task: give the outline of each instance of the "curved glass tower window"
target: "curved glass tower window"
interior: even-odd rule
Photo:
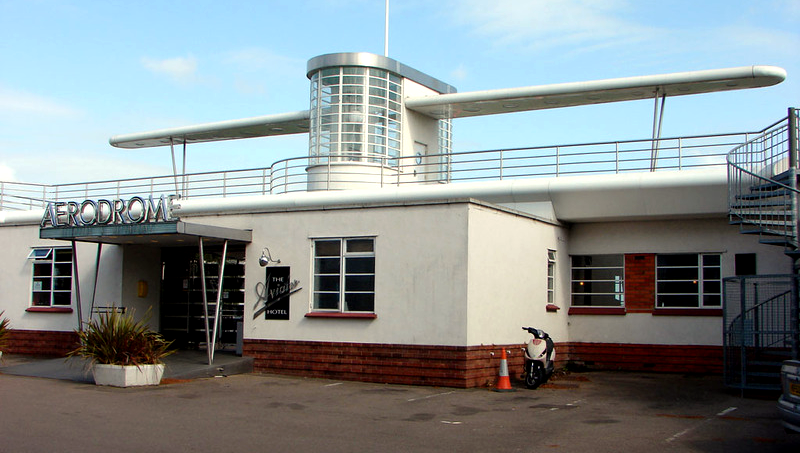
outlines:
[[[367,162],[395,166],[401,153],[402,117],[402,77],[382,69],[353,66],[326,67],[311,74],[310,125],[310,136],[309,153],[312,164],[324,164],[330,162]]]

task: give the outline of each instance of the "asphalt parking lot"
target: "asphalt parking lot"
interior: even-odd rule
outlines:
[[[772,396],[745,399],[722,388],[720,376],[707,377],[634,373],[590,372],[568,374],[537,390],[517,388],[515,392],[387,385],[252,374],[168,382],[157,387],[121,389],[63,380],[0,375],[0,452],[80,451],[85,452],[175,452],[202,451],[335,452],[382,451],[431,452],[453,451],[531,452],[543,450],[569,452],[672,451],[701,452],[800,452],[800,435],[787,434],[780,425]]]

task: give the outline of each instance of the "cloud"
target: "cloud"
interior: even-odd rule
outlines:
[[[229,52],[222,57],[224,65],[235,71],[234,87],[239,93],[247,95],[263,95],[271,91],[277,86],[286,86],[287,80],[296,81],[302,81],[305,74],[305,60],[284,56],[264,48],[252,47]]]
[[[144,67],[155,74],[165,75],[177,83],[188,83],[194,81],[198,65],[197,60],[194,56],[190,55],[186,57],[179,57],[164,59],[154,59],[147,57],[142,57],[141,62]]]
[[[73,117],[78,116],[82,113],[78,110],[54,100],[35,94],[17,90],[14,90],[0,86],[0,115],[16,116],[22,114],[51,116],[52,117]]]
[[[272,73],[297,75],[298,73],[304,75],[305,64],[305,60],[284,56],[263,48],[253,47],[229,52],[224,59],[225,63],[233,65],[240,69],[250,71],[259,71],[267,70]]]
[[[465,80],[468,76],[468,71],[465,65],[461,63],[450,73],[450,77],[455,80]]]
[[[9,166],[4,163],[0,163],[0,181],[4,181],[9,182],[16,181],[15,170]]]
[[[657,30],[625,20],[623,16],[628,4],[623,0],[564,0],[556,2],[551,0],[531,0],[523,2],[516,0],[495,0],[489,3],[482,0],[463,0],[452,3],[452,12],[456,21],[471,27],[479,34],[487,37],[498,47],[518,47],[538,51],[565,47],[573,51],[589,50],[647,39]]]

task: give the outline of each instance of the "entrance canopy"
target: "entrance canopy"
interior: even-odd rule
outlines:
[[[123,245],[130,244],[160,246],[192,246],[197,244],[199,237],[207,244],[221,244],[227,241],[250,243],[252,239],[252,231],[239,229],[174,221],[176,222],[166,222],[135,224],[98,225],[74,227],[44,228],[40,230],[40,238]]]

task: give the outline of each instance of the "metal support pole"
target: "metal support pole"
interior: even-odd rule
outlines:
[[[173,171],[173,178],[175,186],[175,190],[176,194],[180,194],[180,192],[178,186],[177,175],[177,171],[175,159],[174,146],[174,141],[173,137],[170,137],[170,147],[172,163]]]
[[[210,337],[208,318],[208,304],[206,290],[205,265],[203,243],[203,238],[199,236],[199,261],[201,273],[201,281],[202,295],[204,314],[204,321],[206,344],[207,350],[208,364],[213,365],[213,358]]]
[[[746,349],[745,332],[746,299],[747,290],[746,285],[747,280],[746,277],[741,277],[740,292],[740,312],[739,319],[740,327],[739,325],[740,339],[740,384],[743,392],[746,385],[747,361]]]
[[[790,321],[791,343],[791,351],[792,359],[796,360],[800,360],[800,290],[799,285],[800,276],[794,275],[792,279],[792,305],[790,308]]]
[[[102,243],[98,243],[97,250],[95,272],[92,294],[91,302],[89,319],[91,320],[94,312],[94,307],[97,288],[98,279],[99,275],[100,263],[102,247]]]
[[[72,249],[73,278],[75,283],[76,299],[78,322],[78,330],[82,332],[83,330],[83,321],[82,312],[81,293],[79,279],[79,273],[77,257],[77,252],[76,241],[71,241]]]
[[[653,130],[651,152],[651,161],[650,170],[651,172],[655,171],[657,164],[659,142],[661,134],[663,115],[666,95],[665,93],[661,95],[661,101],[660,114],[658,109],[659,99],[659,89],[657,88],[655,93],[655,97],[653,123]]]
[[[223,249],[221,261],[219,265],[219,273],[217,293],[214,319],[213,334],[211,340],[211,361],[213,361],[215,346],[220,321],[219,319],[221,310],[224,270],[227,254],[228,239],[225,239],[223,245]]]
[[[184,136],[182,163],[182,183],[181,194],[183,197],[187,197],[186,188],[186,168],[187,150],[187,146],[186,139]]]

